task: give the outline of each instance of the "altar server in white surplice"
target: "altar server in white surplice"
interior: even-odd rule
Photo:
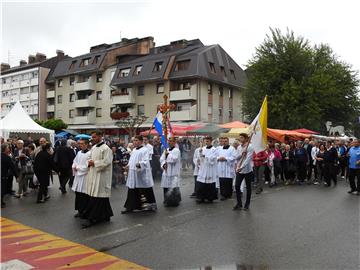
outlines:
[[[172,136],[168,141],[169,147],[163,153],[160,159],[161,167],[163,170],[161,184],[162,189],[163,187],[164,195],[164,206],[178,206],[181,200],[180,185],[181,158],[181,153],[179,149],[175,147],[176,145],[176,139]]]
[[[136,210],[149,210],[154,211],[157,209],[156,202],[153,190],[153,185],[154,185],[149,158],[149,151],[143,144],[143,136],[135,136],[133,142],[135,147],[132,152],[130,158],[128,165],[126,167],[127,172],[128,170],[128,175],[126,184],[128,189],[127,199],[124,206],[125,210],[121,212],[123,214],[130,213]]]
[[[212,137],[205,137],[205,144],[207,145],[199,150],[200,156],[200,160],[199,173],[197,179],[197,185],[198,183],[197,192],[197,203],[203,203],[206,199],[208,202],[212,202],[218,198],[217,193],[217,185],[218,181],[217,168],[217,162],[218,152],[216,148],[212,144]]]
[[[90,151],[90,158],[88,162],[89,171],[86,180],[86,192],[89,196],[89,200],[83,216],[90,222],[82,226],[87,227],[99,222],[106,221],[110,221],[110,217],[113,216],[113,212],[110,203],[112,176],[112,167],[113,155],[112,151],[105,143],[103,139],[103,131],[98,130],[91,133],[93,146]]]
[[[74,217],[82,217],[84,211],[87,205],[89,197],[86,193],[86,178],[89,170],[88,165],[88,161],[90,158],[90,153],[88,149],[89,145],[88,140],[81,139],[78,143],[80,148],[80,150],[73,161],[73,165],[72,166],[74,178],[72,189],[75,193],[75,210],[79,211]]]
[[[235,167],[236,153],[234,147],[230,146],[228,137],[221,137],[221,146],[218,147],[218,154],[217,163],[218,173],[220,185],[220,193],[221,197],[220,200],[225,200],[231,198],[233,191],[233,186],[232,188],[233,180],[235,176]]]

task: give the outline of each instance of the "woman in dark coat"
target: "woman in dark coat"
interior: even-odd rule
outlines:
[[[43,203],[51,197],[48,194],[48,187],[50,183],[50,177],[51,173],[54,168],[53,158],[52,157],[48,152],[50,148],[50,144],[48,143],[43,146],[42,147],[41,151],[36,155],[34,163],[34,172],[37,178],[40,185],[37,199],[37,203]]]
[[[290,145],[286,145],[285,147],[285,151],[282,153],[283,167],[284,174],[285,180],[285,185],[287,185],[294,181],[296,168],[295,164],[295,160],[294,151],[295,150],[291,149]]]

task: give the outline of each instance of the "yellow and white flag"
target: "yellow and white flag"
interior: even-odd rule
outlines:
[[[251,143],[254,150],[257,153],[266,149],[267,143],[267,123],[268,113],[267,96],[265,96],[265,97],[260,110],[258,114],[249,127],[251,139]]]

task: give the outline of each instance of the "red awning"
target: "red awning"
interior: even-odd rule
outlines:
[[[187,131],[191,131],[202,127],[203,126],[205,125],[201,124],[195,124],[186,126],[182,125],[173,125],[175,124],[171,125],[173,134],[176,136],[187,136],[186,133]],[[154,136],[159,135],[157,131],[154,129],[152,129],[149,135],[149,130],[144,131],[140,133],[143,136],[152,135]],[[169,132],[171,131],[169,130],[168,130]]]
[[[220,125],[220,127],[225,128],[230,128],[228,129],[235,128],[245,128],[249,126],[249,125],[239,121],[235,121],[231,122]]]
[[[319,133],[308,129],[302,128],[300,129],[291,130],[293,131],[305,134],[319,134]]]

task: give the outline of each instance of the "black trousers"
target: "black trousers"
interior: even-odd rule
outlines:
[[[60,185],[61,189],[66,190],[66,185],[70,178],[72,174],[71,168],[70,170],[66,169],[62,169],[60,170],[59,171],[59,177]]]
[[[237,173],[236,175],[235,190],[236,190],[237,202],[238,205],[242,206],[242,193],[240,189],[242,181],[245,179],[246,185],[246,196],[245,207],[249,207],[250,203],[252,190],[251,188],[253,179],[254,179],[254,174],[255,173],[251,172],[246,174]]]
[[[346,157],[341,157],[339,160],[339,164],[341,172],[341,176],[344,177],[345,177],[348,163],[348,161]]]
[[[313,161],[312,160],[308,166],[308,170],[307,177],[308,180],[311,180],[312,173],[314,170],[314,178],[316,179],[318,178],[317,167],[316,165],[313,165]]]
[[[233,184],[233,179],[231,178],[219,178],[220,186],[220,195],[225,198],[230,198],[232,197],[233,189],[232,182]]]
[[[299,181],[303,182],[305,180],[307,172],[307,167],[305,162],[297,162],[296,165],[297,173],[297,177]]]
[[[352,191],[356,191],[360,192],[360,169],[351,169],[350,167],[349,172],[349,179],[350,187]],[[357,184],[356,186],[355,179],[356,177],[357,179]]]
[[[47,195],[48,193],[48,186],[45,184],[40,182],[39,190],[38,192],[37,201],[43,200]]]
[[[142,206],[144,203],[155,204],[156,204],[156,201],[152,186],[149,188],[133,188],[135,189],[128,188],[128,192],[126,201],[124,207],[128,210],[132,211],[133,210],[142,210]]]
[[[5,177],[1,177],[1,202],[5,202],[3,200],[6,193],[7,193],[8,178],[6,175]]]
[[[331,181],[333,181],[335,186],[337,183],[337,167],[332,163],[324,163],[324,176],[325,182],[329,185],[327,186],[331,186]]]

